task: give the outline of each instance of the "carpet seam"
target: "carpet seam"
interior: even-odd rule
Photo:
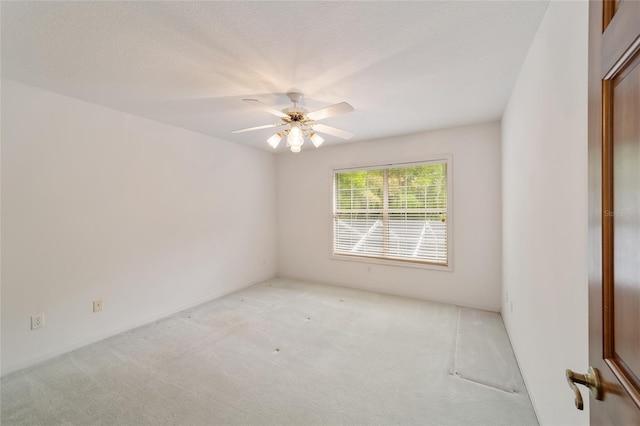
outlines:
[[[504,389],[485,383],[478,381],[456,374],[455,377],[459,378],[459,379],[474,383],[483,386],[497,390],[503,392],[510,394],[517,394],[519,393],[515,391],[511,391]]]
[[[455,327],[456,332],[453,349],[452,357],[451,361],[449,374],[453,376],[457,376],[456,366],[456,362],[458,350],[459,342],[460,331],[460,327],[461,311],[462,311],[461,307],[457,307],[458,311],[456,322],[456,329]]]

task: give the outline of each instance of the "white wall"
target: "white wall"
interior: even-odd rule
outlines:
[[[497,311],[501,305],[501,228],[500,136],[499,122],[482,124],[365,142],[323,147],[295,154],[278,155],[278,274],[387,293],[445,302]],[[453,157],[453,216],[450,220],[453,233],[453,271],[449,272],[330,259],[332,240],[332,197],[331,170],[337,168],[422,160],[431,154],[451,153]]]
[[[273,155],[14,82],[2,80],[2,322],[2,374],[37,361],[274,276],[276,269],[276,185],[276,161]],[[46,327],[30,331],[30,315],[44,312]],[[105,310],[92,314],[92,300],[102,298]]]
[[[582,413],[573,406],[573,395],[564,378],[565,368],[583,372],[588,368],[587,220],[587,68],[588,4],[584,2],[551,2],[531,47],[503,117],[502,181],[503,185],[503,316],[541,425],[588,424],[588,406]]]

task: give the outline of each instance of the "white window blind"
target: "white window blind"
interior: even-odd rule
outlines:
[[[418,262],[448,266],[448,204],[447,159],[427,163],[392,166],[380,168],[338,171],[334,172],[334,255],[342,255]]]

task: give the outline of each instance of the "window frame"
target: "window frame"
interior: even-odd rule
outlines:
[[[363,263],[427,269],[442,271],[453,271],[453,171],[452,154],[440,154],[424,157],[418,161],[407,161],[349,166],[343,167],[335,167],[330,170],[331,199],[330,208],[330,241],[329,247],[330,259],[334,260]],[[446,163],[447,201],[446,215],[447,219],[447,265],[417,260],[391,258],[352,254],[334,253],[335,239],[336,185],[336,174],[342,172],[399,168],[433,164]],[[388,182],[384,182],[387,191]]]

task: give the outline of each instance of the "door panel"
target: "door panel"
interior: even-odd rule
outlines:
[[[593,1],[590,5],[589,42],[589,275],[590,363],[601,372],[604,395],[603,401],[590,400],[591,423],[595,425],[640,425],[640,159],[640,1]]]
[[[638,381],[640,373],[640,200],[640,55],[636,55],[637,59],[629,65],[629,69],[613,80],[612,142],[613,146],[613,212],[609,212],[613,217],[613,317],[614,332],[612,345],[614,349],[613,357],[628,374],[630,382],[639,390]]]

